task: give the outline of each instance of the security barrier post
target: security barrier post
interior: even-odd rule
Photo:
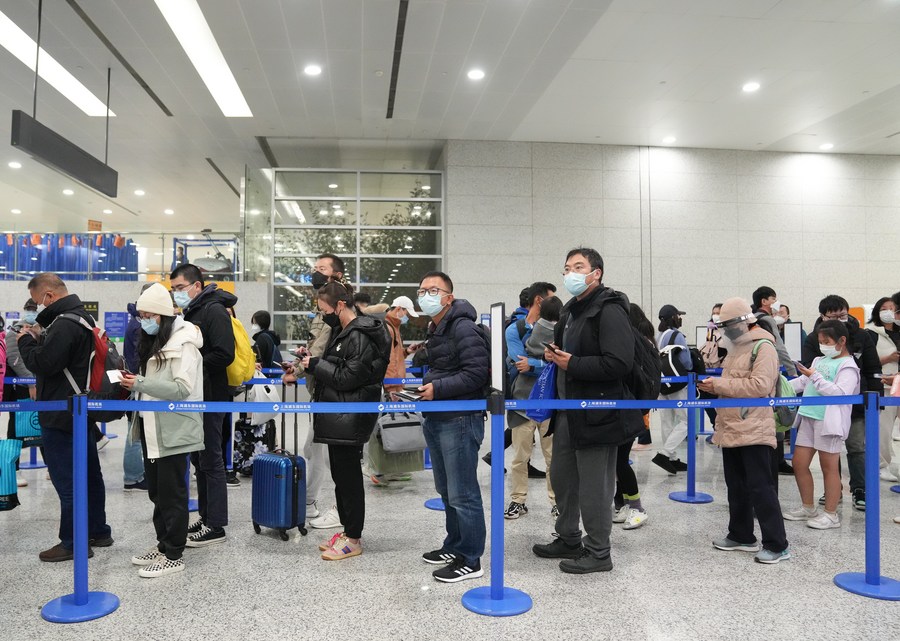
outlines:
[[[690,371],[687,376],[688,380],[687,391],[687,401],[686,406],[688,427],[687,442],[687,487],[685,492],[672,492],[669,496],[672,500],[684,503],[700,504],[713,502],[713,497],[705,493],[695,491],[696,468],[696,442],[697,430],[696,409],[690,407],[690,403],[696,400],[697,395],[696,388],[696,374]]]

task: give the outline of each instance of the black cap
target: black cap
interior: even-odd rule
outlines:
[[[32,298],[27,298],[23,306],[23,310],[28,311],[37,311],[37,302],[36,304]]]
[[[685,312],[678,310],[678,308],[670,304],[666,304],[660,309],[658,317],[661,320],[670,318],[677,315],[685,315]]]

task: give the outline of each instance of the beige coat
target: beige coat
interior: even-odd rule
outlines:
[[[771,334],[753,325],[751,331],[741,337],[725,359],[721,378],[713,378],[713,393],[722,398],[763,398],[773,396],[779,373],[779,361],[777,352],[773,345],[766,343],[760,346],[751,372],[750,362],[754,343],[761,339],[772,339]],[[721,447],[739,447],[751,445],[767,445],[774,448],[777,444],[773,409],[766,407],[747,407],[743,408],[718,408],[713,443]]]

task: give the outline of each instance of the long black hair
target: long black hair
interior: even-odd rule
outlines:
[[[629,318],[631,323],[642,335],[655,344],[653,325],[646,316],[641,307],[634,303],[629,303]]]
[[[157,371],[161,369],[163,363],[166,359],[165,354],[161,351],[170,338],[173,330],[174,322],[174,317],[170,316],[160,315],[159,326],[159,330],[157,334],[151,335],[141,330],[138,348],[138,353],[140,364],[140,374],[146,375],[147,364],[151,358],[157,357]]]

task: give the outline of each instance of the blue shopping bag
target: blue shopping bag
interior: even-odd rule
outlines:
[[[553,400],[557,398],[556,387],[557,367],[555,363],[551,363],[543,369],[530,393],[528,400]],[[530,409],[525,411],[525,415],[530,419],[540,423],[552,417],[553,409]]]
[[[21,448],[21,442],[15,439],[2,439],[0,443],[0,511],[12,510],[20,504],[17,495],[17,488],[15,466],[15,461],[19,456]]]
[[[38,412],[34,411],[19,411],[15,413],[15,429],[16,439],[22,440],[22,447],[33,447],[42,445],[42,436],[41,429],[38,418]]]

